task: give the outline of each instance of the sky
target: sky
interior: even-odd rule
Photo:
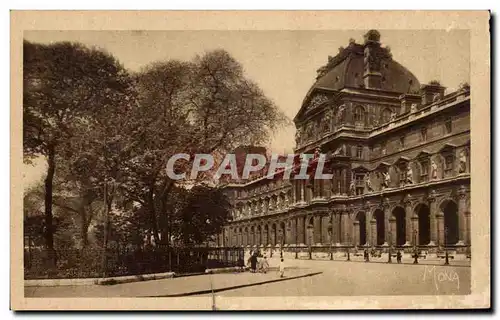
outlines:
[[[41,43],[49,43],[61,41],[72,41],[103,49],[114,55],[128,70],[136,71],[153,62],[172,59],[189,60],[199,54],[216,49],[224,49],[243,65],[246,76],[255,81],[262,89],[291,120],[295,116],[305,95],[314,82],[317,69],[327,63],[328,56],[336,56],[339,47],[348,45],[350,37],[362,44],[365,30],[297,31],[204,31],[29,31],[24,33],[24,38],[29,41]],[[467,30],[380,30],[382,44],[390,47],[394,59],[410,70],[422,84],[434,80],[438,80],[451,91],[465,81],[469,82],[470,60],[469,34]],[[283,153],[291,153],[294,146],[295,127],[291,126],[273,134],[267,147],[274,152]],[[44,160],[40,159],[35,166],[24,166],[23,177],[25,186],[39,180],[44,174]]]

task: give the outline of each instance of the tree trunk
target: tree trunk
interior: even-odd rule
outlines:
[[[153,192],[154,188],[150,188],[148,195],[148,200],[150,208],[149,209],[150,212],[151,228],[155,242],[155,246],[157,246],[158,245],[160,241],[158,233],[158,227],[156,214],[155,207],[154,197]]]
[[[54,235],[52,206],[53,190],[53,180],[55,172],[55,148],[52,144],[48,148],[48,168],[47,175],[45,181],[45,234],[44,232],[46,247],[47,251],[49,260],[48,262],[55,266],[56,264],[56,256],[54,248]]]
[[[82,249],[85,249],[88,245],[88,228],[89,224],[87,220],[86,213],[85,208],[81,214],[81,229],[82,245]]]
[[[108,188],[107,181],[105,181],[104,188],[104,196],[105,214],[103,242],[103,254],[102,258],[103,278],[107,277],[107,250],[109,227],[109,213],[111,208],[111,204],[112,202],[109,196],[108,195]]]

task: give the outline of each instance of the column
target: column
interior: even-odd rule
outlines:
[[[396,222],[396,218],[393,216],[391,216],[389,220],[389,222],[391,234],[389,241],[390,241],[389,244],[393,246],[395,246],[397,242],[397,233]]]
[[[390,221],[390,214],[389,205],[385,203],[383,207],[384,211],[384,245],[388,245],[389,243],[389,239]]]
[[[412,209],[412,202],[410,201],[406,201],[405,204],[405,232],[406,234],[405,245],[409,245],[412,244],[413,234],[412,221],[411,219],[413,214]]]
[[[377,244],[377,230],[376,219],[372,218],[370,222],[371,230],[371,243],[369,243],[373,246],[376,246]]]
[[[316,244],[320,244],[321,242],[321,216],[317,214],[314,217],[313,224],[314,222],[314,243]]]
[[[275,229],[271,227],[271,237],[270,241],[271,245],[275,246],[276,245],[277,235],[276,233],[278,232],[278,226],[276,226],[276,229]]]
[[[438,212],[436,215],[437,233],[438,239],[437,237],[438,244],[439,246],[443,246],[445,245],[444,238],[445,237],[444,232],[444,216],[443,212]]]
[[[438,211],[435,197],[430,197],[428,198],[428,202],[430,213],[430,241],[429,245],[435,245],[437,242],[437,237],[438,229],[436,215]]]
[[[342,214],[342,237],[343,235],[342,243],[344,244],[348,244],[351,240],[352,242],[352,232],[350,227],[349,212],[347,211],[343,211]]]
[[[367,207],[365,209],[365,225],[366,239],[366,243],[361,245],[373,245],[373,242],[371,241],[372,237],[371,232],[372,228],[371,226],[372,214],[370,213],[370,209],[371,208]]]
[[[256,243],[254,243],[258,246],[262,244],[261,239],[261,235],[262,231],[259,231],[258,227],[256,230]]]
[[[285,231],[284,229],[285,235],[285,244],[290,244],[292,243],[291,234],[291,221],[285,221]]]
[[[306,181],[304,179],[304,185],[306,196],[306,203],[310,203],[314,196],[313,195],[313,189],[312,185],[307,185]]]
[[[331,197],[331,186],[332,181],[328,179],[329,180],[323,180],[323,189],[324,197],[327,199]]]
[[[304,216],[301,216],[297,217],[297,244],[305,244],[305,218]]]
[[[265,246],[269,245],[268,244],[269,239],[268,238],[268,230],[269,230],[268,228],[266,232],[265,226],[263,227],[262,228],[262,244]]]
[[[468,211],[465,213],[466,221],[466,244],[470,246],[471,244],[471,215],[470,211]]]
[[[331,218],[327,215],[323,215],[321,219],[322,239],[321,243],[322,242],[324,244],[330,244],[330,241],[328,231],[329,219]]]
[[[360,246],[360,225],[358,220],[354,221],[354,236],[353,234],[354,243],[356,246]]]
[[[304,202],[305,200],[305,180],[298,180],[298,183],[300,187],[300,202]]]
[[[334,224],[333,226],[334,230],[333,235],[334,233],[334,243],[339,244],[341,243],[341,236],[342,228],[341,224],[342,220],[341,212],[340,211],[336,211],[334,214]]]
[[[411,219],[412,221],[412,226],[413,230],[412,234],[412,238],[416,236],[415,243],[412,244],[420,245],[419,240],[419,220],[418,215],[414,214]],[[411,241],[413,242],[413,240]]]
[[[292,218],[291,221],[291,225],[290,240],[290,244],[294,244],[296,245],[298,241],[297,240],[297,218]]]
[[[462,244],[466,243],[467,233],[466,217],[467,205],[466,206],[467,194],[465,188],[461,187],[459,191],[458,209],[459,231],[459,243]]]

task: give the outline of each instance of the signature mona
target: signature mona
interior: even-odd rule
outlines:
[[[456,282],[458,291],[460,287],[460,281],[458,273],[452,269],[445,268],[441,268],[436,271],[436,266],[430,267],[426,266],[424,272],[423,279],[424,281],[429,279],[433,281],[434,285],[435,285],[436,291],[439,291],[439,287],[440,283],[445,282]]]

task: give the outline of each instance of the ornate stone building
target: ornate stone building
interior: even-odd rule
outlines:
[[[470,90],[466,83],[456,92],[445,94],[445,88],[436,81],[422,85],[410,71],[392,59],[390,49],[381,45],[379,32],[372,30],[365,35],[363,45],[351,40],[347,48],[341,48],[336,56],[328,58],[328,63],[319,69],[316,82],[305,96],[302,106],[294,120],[297,128],[295,153],[313,153],[318,148],[329,156],[327,170],[335,175],[332,180],[270,180],[263,177],[244,184],[230,185],[227,190],[234,204],[233,220],[218,238],[218,245],[269,248],[282,248],[286,251],[299,251],[303,248],[336,248],[374,246],[383,249],[390,244],[404,248],[416,245],[438,252],[443,246],[454,246],[459,251],[465,251],[470,243]]]

